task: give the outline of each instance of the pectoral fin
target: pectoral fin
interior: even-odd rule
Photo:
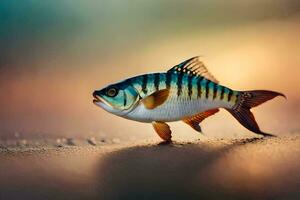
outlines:
[[[160,137],[161,138],[165,141],[171,141],[171,131],[169,125],[164,122],[160,122],[154,121],[156,122],[152,122],[152,124],[155,130]]]
[[[198,113],[198,114],[188,118],[183,119],[182,121],[189,125],[190,126],[195,130],[199,132],[202,132],[201,128],[199,124],[206,118],[218,112],[220,110],[218,109],[211,109],[213,110],[209,110],[204,112]]]
[[[148,96],[142,99],[141,101],[147,109],[153,109],[163,104],[167,99],[169,95],[169,89],[164,89],[155,92]]]

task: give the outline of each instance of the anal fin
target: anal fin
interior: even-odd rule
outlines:
[[[164,122],[160,122],[157,121],[153,122],[152,123],[152,124],[155,130],[162,140],[163,139],[165,141],[171,141],[171,131],[169,125]]]
[[[199,124],[206,118],[212,115],[213,115],[219,111],[219,109],[210,109],[212,110],[208,110],[204,112],[199,113],[191,117],[186,118],[182,120],[184,122],[190,126],[195,130],[199,132],[202,132],[201,128]]]

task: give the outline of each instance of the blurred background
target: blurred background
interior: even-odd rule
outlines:
[[[264,89],[279,91],[287,95],[288,100],[277,98],[253,110],[262,130],[279,135],[292,134],[300,130],[300,67],[300,0],[206,0],[198,1],[162,0],[158,1],[148,0],[112,0],[91,1],[75,0],[54,0],[48,1],[28,0],[24,1],[12,0],[0,0],[0,138],[7,138],[21,135],[28,138],[37,136],[54,137],[87,137],[91,136],[116,137],[126,140],[141,138],[158,138],[150,125],[127,120],[109,114],[94,105],[91,94],[93,90],[134,75],[151,72],[164,71],[184,60],[200,54],[208,67],[223,85],[239,90]],[[226,111],[222,111],[202,123],[202,128],[206,135],[212,137],[235,137],[252,134],[244,128]],[[181,122],[171,123],[175,138],[187,138],[200,136]]]

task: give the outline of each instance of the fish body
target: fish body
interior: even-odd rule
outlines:
[[[124,84],[130,84],[135,88],[136,88],[142,99],[160,90],[169,89],[169,93],[168,97],[163,104],[152,109],[147,109],[143,103],[139,104],[130,112],[123,117],[137,121],[144,122],[160,121],[169,122],[182,120],[184,118],[195,115],[198,113],[217,108],[230,108],[235,104],[239,92],[235,91],[211,81],[201,76],[191,76],[187,74],[173,73],[153,73],[138,76],[126,80]]]
[[[190,126],[196,131],[201,132],[201,128],[199,124],[206,118],[218,112],[219,108],[223,108],[230,112],[244,127],[258,134],[266,136],[271,136],[270,134],[262,132],[259,128],[250,109],[277,96],[284,96],[283,94],[276,92],[264,90],[244,91],[239,91],[233,90],[220,84],[216,79],[207,69],[198,57],[194,57],[172,67],[168,72],[156,73],[152,73],[136,76],[117,83],[112,84],[94,92],[94,103],[109,112],[127,119],[148,123],[152,123],[155,130],[162,139],[166,141],[171,141],[171,131],[166,122],[178,121],[181,120]]]

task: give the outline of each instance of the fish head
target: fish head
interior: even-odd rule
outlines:
[[[133,109],[137,104],[139,100],[139,94],[137,90],[130,84],[129,85],[127,81],[123,81],[118,83],[109,85],[99,90],[95,90],[93,93],[94,100],[93,101],[94,104],[113,114],[121,116],[125,115]]]

